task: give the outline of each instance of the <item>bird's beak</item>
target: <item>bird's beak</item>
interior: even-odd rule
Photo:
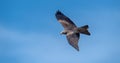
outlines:
[[[63,35],[61,31],[60,34],[61,35]]]

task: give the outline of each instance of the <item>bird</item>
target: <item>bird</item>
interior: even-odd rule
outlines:
[[[79,51],[79,48],[78,43],[80,38],[80,34],[91,35],[89,31],[88,30],[89,26],[88,25],[80,26],[82,27],[77,27],[74,22],[60,11],[58,11],[60,10],[56,11],[55,16],[59,23],[60,21],[61,24],[64,28],[64,30],[60,32],[60,34],[65,35],[66,35],[67,40],[70,45],[78,51]]]

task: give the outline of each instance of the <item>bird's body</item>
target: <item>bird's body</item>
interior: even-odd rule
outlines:
[[[88,25],[86,25],[81,27],[77,27],[72,21],[72,20],[69,19],[69,18],[59,11],[57,11],[55,15],[57,19],[62,25],[64,28],[64,30],[60,33],[66,35],[68,41],[70,45],[74,47],[77,51],[79,51],[78,42],[80,35],[80,33],[88,35],[90,35],[90,34],[87,29],[88,29]]]

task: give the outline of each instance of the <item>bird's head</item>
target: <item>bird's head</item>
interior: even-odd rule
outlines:
[[[63,31],[59,34],[64,35],[68,34],[66,33],[68,32]]]

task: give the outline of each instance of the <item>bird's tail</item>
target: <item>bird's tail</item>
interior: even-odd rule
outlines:
[[[77,27],[79,28],[77,29],[79,33],[86,34],[86,35],[90,35],[90,32],[88,30],[89,26],[87,25],[85,25],[81,27]]]

